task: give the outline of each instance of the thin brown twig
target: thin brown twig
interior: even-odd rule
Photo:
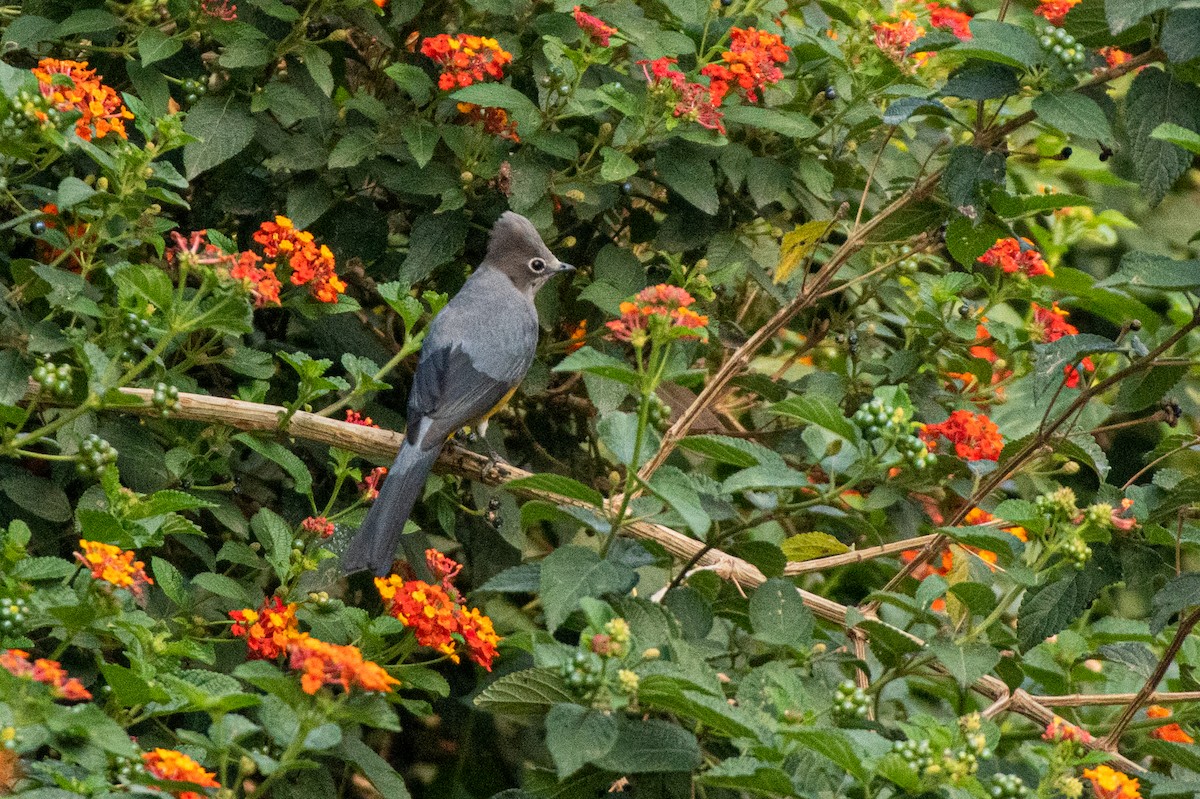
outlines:
[[[1134,693],[1118,693],[1114,694],[1076,694],[1056,696],[1050,695],[1038,695],[1033,697],[1038,703],[1048,707],[1082,707],[1120,705],[1127,705],[1137,700],[1140,694]],[[1145,703],[1156,704],[1168,704],[1200,701],[1200,691],[1189,691],[1185,692],[1151,692],[1142,699]]]
[[[1111,751],[1116,749],[1122,733],[1151,695],[1168,670],[1187,637],[1195,626],[1200,623],[1200,608],[1181,618],[1173,638],[1160,659],[1155,669],[1141,689],[1128,704],[1111,730],[1101,742],[1102,747]]]

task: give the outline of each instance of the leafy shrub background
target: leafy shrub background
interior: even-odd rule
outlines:
[[[1081,0],[1061,23],[1086,55],[1068,65],[1028,4],[973,3],[969,41],[932,26],[928,7],[849,3],[608,2],[587,9],[616,30],[606,47],[582,33],[569,4],[244,0],[237,4],[139,1],[1,5],[0,269],[0,514],[5,527],[1,645],[59,661],[95,698],[68,705],[49,687],[1,671],[0,726],[7,782],[29,796],[105,796],[135,785],[184,793],[137,768],[153,747],[186,752],[232,795],[331,796],[347,793],[596,796],[623,778],[644,795],[1020,795],[1014,774],[1044,797],[1110,790],[1098,743],[1050,714],[1091,731],[1147,796],[1195,796],[1200,764],[1192,745],[1196,610],[1195,295],[1193,154],[1200,150],[1199,11],[1175,3]],[[506,208],[530,216],[561,258],[586,268],[538,297],[544,327],[538,362],[488,440],[531,474],[452,451],[418,511],[418,523],[467,568],[458,584],[507,637],[494,673],[435,661],[381,606],[367,581],[341,582],[332,557],[364,513],[359,485],[396,439],[339,420],[351,408],[396,431],[421,330],[479,259],[490,223]],[[248,659],[227,615],[275,595],[299,605],[299,623],[317,640],[356,647],[402,682],[397,693],[303,689],[286,665]],[[326,304],[285,283],[281,305],[256,305],[228,265],[277,214],[330,248],[346,293]],[[681,81],[706,86],[735,26],[781,34],[790,56],[756,102],[734,88],[719,105],[676,115],[680,90],[638,62],[677,56]],[[49,116],[31,69],[44,57],[84,59],[132,111],[127,134],[79,138],[73,115]],[[603,334],[633,293],[660,282],[688,288],[709,320],[708,340],[661,340],[645,363]],[[513,57],[502,75],[446,91],[420,43],[445,32],[491,37]],[[1004,442],[997,459],[964,459],[942,438],[931,462],[909,438],[957,411],[987,414]],[[135,551],[154,581],[143,598],[107,588],[72,559],[81,538]],[[1027,278],[978,260],[1000,240],[1025,236],[1054,273]],[[1180,734],[1142,712],[1158,687]],[[303,520],[321,516],[338,527],[331,542]]]

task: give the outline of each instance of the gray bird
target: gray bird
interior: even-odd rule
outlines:
[[[404,526],[447,439],[462,427],[478,421],[478,432],[486,431],[487,419],[508,401],[525,375],[535,355],[539,328],[534,296],[553,275],[575,269],[552,255],[530,220],[511,211],[504,213],[492,228],[485,260],[429,326],[409,397],[405,440],[366,518],[343,557],[342,564],[347,574],[368,568],[379,577],[389,573],[400,540],[410,563],[423,574],[424,554],[416,536],[402,536]]]

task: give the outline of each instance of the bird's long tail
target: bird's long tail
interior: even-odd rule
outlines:
[[[378,577],[388,573],[395,557],[397,545],[402,539],[413,539],[417,536],[402,536],[406,522],[417,499],[422,495],[427,477],[440,452],[440,447],[425,449],[419,444],[406,443],[402,447],[364,521],[342,558],[343,569],[348,574],[369,568]],[[423,571],[423,547],[416,541],[403,540],[408,560],[419,572]]]

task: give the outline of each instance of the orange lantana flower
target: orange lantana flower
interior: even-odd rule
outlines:
[[[220,784],[215,778],[215,773],[206,771],[203,767],[189,756],[178,751],[159,748],[143,753],[142,759],[148,773],[157,779],[165,781],[187,783],[206,788],[221,788]],[[202,799],[203,795],[197,792],[184,790],[173,794],[179,799]]]
[[[475,608],[467,608],[452,583],[462,566],[436,550],[426,550],[426,561],[433,574],[441,581],[439,586],[419,580],[404,580],[395,574],[375,579],[375,583],[391,615],[413,630],[418,643],[440,652],[456,663],[460,662],[458,645],[464,645],[469,658],[489,671],[496,656],[499,638],[490,619]]]
[[[953,443],[958,457],[971,461],[982,460],[998,460],[1004,442],[998,431],[998,427],[984,414],[978,414],[965,410],[955,410],[944,422],[924,425],[919,435],[927,444],[931,450],[935,449],[940,436]]]
[[[1174,743],[1191,744],[1196,741],[1177,723],[1173,722],[1155,729],[1150,732],[1151,737]],[[1158,705],[1152,705],[1146,708],[1147,717],[1152,719],[1169,718],[1172,714],[1171,709]]]
[[[650,327],[654,318],[664,321],[670,334],[676,338],[696,338],[707,340],[708,317],[692,311],[689,307],[695,300],[685,289],[667,284],[660,284],[643,290],[635,296],[634,301],[622,302],[619,307],[621,315],[620,319],[606,323],[614,340],[631,342],[638,345],[646,341]]]
[[[90,569],[93,577],[116,587],[130,590],[138,600],[143,597],[145,586],[153,584],[153,580],[144,571],[144,562],[135,560],[136,554],[132,551],[124,551],[117,546],[80,539],[79,544],[81,551],[74,553],[77,560]]]
[[[916,23],[916,14],[910,11],[904,10],[899,12],[897,20],[873,24],[874,43],[887,57],[898,64],[904,63],[908,57],[907,51],[911,44],[925,34],[925,29]],[[923,64],[931,55],[926,52],[912,54],[913,63],[917,66]]]
[[[726,96],[731,86],[735,87],[751,102],[758,101],[758,95],[765,87],[779,82],[784,77],[779,65],[787,62],[791,52],[779,35],[751,28],[745,29],[734,27],[730,29],[731,47],[722,53],[722,62],[705,65],[700,71],[702,75],[709,77],[712,97],[717,104]]]
[[[1025,238],[1018,239],[1010,237],[997,240],[994,245],[978,258],[978,262],[990,266],[998,266],[1007,274],[1019,273],[1029,278],[1044,275],[1053,277],[1053,273],[1031,241]]]
[[[357,647],[346,645],[337,645],[318,640],[304,632],[291,638],[287,647],[290,668],[303,672],[300,685],[307,694],[314,694],[324,685],[340,684],[347,692],[356,687],[366,691],[391,692],[399,682],[376,663],[364,660],[361,652]]]
[[[930,14],[930,22],[933,27],[948,30],[954,34],[958,39],[965,41],[973,39],[969,26],[972,17],[971,15],[948,6],[943,6],[936,2],[929,2],[925,5]]]
[[[78,112],[80,116],[75,123],[76,134],[85,141],[102,138],[113,132],[122,139],[128,138],[124,122],[134,118],[115,90],[104,85],[94,70],[88,68],[87,62],[43,58],[32,71],[38,81],[40,93],[54,103],[54,108],[61,112]]]
[[[515,142],[520,141],[517,131],[517,122],[509,118],[505,109],[494,107],[486,107],[466,102],[457,102],[456,107],[468,123],[482,125],[485,132]]]
[[[1039,5],[1034,10],[1034,14],[1042,17],[1055,26],[1061,26],[1071,8],[1078,4],[1082,0],[1039,0]]]
[[[1083,777],[1091,781],[1096,799],[1141,799],[1138,779],[1129,777],[1123,773],[1117,771],[1106,765],[1100,765],[1094,768],[1083,770]]]
[[[512,59],[512,55],[500,47],[496,39],[466,34],[441,34],[423,39],[420,49],[421,53],[439,64],[442,70],[438,83],[440,89],[445,90],[468,86],[488,79],[499,80],[504,77],[503,69]]]
[[[41,658],[31,661],[29,653],[19,649],[10,649],[0,654],[0,666],[16,677],[28,679],[47,685],[53,695],[59,698],[76,701],[83,700],[90,700],[92,696],[79,680],[70,676],[58,661]]]
[[[317,300],[326,303],[337,303],[339,295],[344,293],[346,285],[337,275],[334,255],[327,245],[317,245],[311,232],[297,230],[289,217],[279,215],[272,221],[263,222],[253,236],[254,241],[263,246],[264,255],[268,262],[263,267],[274,274],[277,262],[282,262],[284,258],[291,271],[290,282],[297,286],[308,285],[310,291]]]
[[[232,611],[228,614],[235,622],[231,628],[232,635],[246,639],[251,659],[276,659],[284,653],[290,640],[298,634],[298,626],[295,614],[297,605],[293,603],[285,605],[278,596],[271,596],[258,610],[246,609]]]

